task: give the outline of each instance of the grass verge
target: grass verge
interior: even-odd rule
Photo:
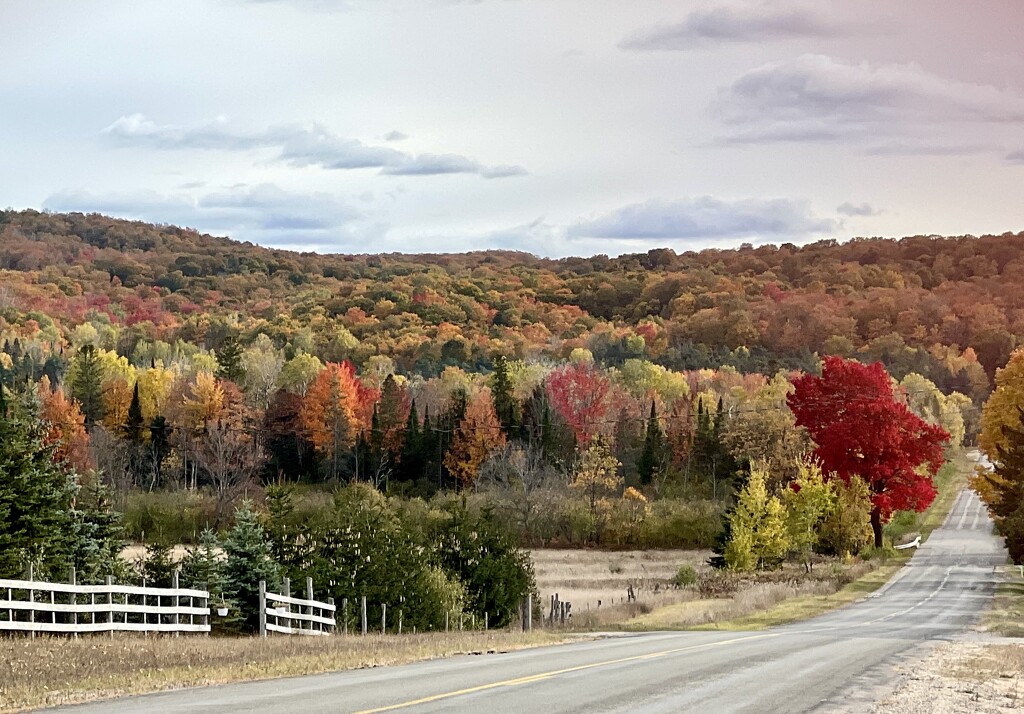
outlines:
[[[0,712],[6,714],[40,707],[91,701],[164,690],[390,665],[463,654],[486,654],[558,643],[566,639],[561,634],[537,631],[528,634],[503,631],[400,635],[340,636],[327,638],[277,637],[266,638],[148,637],[127,635],[110,638],[97,636],[74,639],[50,637],[0,639]]]
[[[1001,583],[998,587],[990,607],[983,616],[982,625],[985,630],[994,634],[1009,637],[1024,637],[1024,582],[1017,577],[1017,567],[1011,567],[1013,581]]]

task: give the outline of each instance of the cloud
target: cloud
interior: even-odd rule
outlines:
[[[120,117],[101,132],[108,140],[121,147],[143,147],[158,150],[214,150],[238,152],[265,149],[277,150],[276,160],[297,167],[316,166],[329,170],[347,170],[377,168],[383,174],[414,176],[449,174],[475,174],[485,178],[500,178],[527,174],[526,169],[518,166],[488,166],[458,154],[411,154],[389,147],[368,145],[356,139],[339,137],[322,126],[281,125],[254,132],[234,130],[223,116],[206,123],[187,125],[157,124],[140,113]]]
[[[1015,125],[1024,122],[1024,97],[995,86],[960,82],[935,75],[916,64],[847,64],[822,55],[807,54],[791,60],[769,63],[748,72],[721,90],[711,112],[729,129],[725,143],[865,141],[888,137],[913,140],[924,129],[954,128],[982,125]],[[955,137],[938,137],[956,146],[964,143]]]
[[[400,131],[392,130],[384,135],[383,138],[386,141],[401,141],[409,138],[408,135]]]
[[[1005,160],[1010,163],[1017,164],[1024,164],[1024,150],[1018,150],[1010,153],[1006,155]]]
[[[874,209],[870,204],[866,203],[854,204],[850,202],[845,202],[835,209],[839,214],[852,217],[868,217],[878,215],[881,211]]]
[[[158,223],[192,227],[205,232],[229,235],[239,240],[248,240],[265,245],[292,246],[327,245],[350,240],[366,231],[369,226],[363,213],[325,193],[297,193],[286,191],[272,184],[248,185],[243,184],[201,194],[179,193],[168,195],[150,191],[110,194],[95,194],[85,191],[62,191],[49,196],[44,203],[45,209],[63,212],[101,213],[112,216]]]
[[[679,23],[664,23],[639,30],[623,40],[619,45],[621,49],[639,51],[675,51],[688,50],[713,44],[761,42],[804,38],[825,39],[852,33],[855,28],[849,25],[841,25],[827,15],[807,6],[788,6],[775,3],[764,3],[753,5],[727,4],[695,10]]]
[[[698,240],[732,238],[793,238],[832,232],[837,226],[834,221],[813,215],[807,203],[788,199],[751,199],[727,200],[706,196],[672,201],[653,200],[623,207],[604,215],[575,223],[567,229],[569,237],[581,237],[634,240]]]

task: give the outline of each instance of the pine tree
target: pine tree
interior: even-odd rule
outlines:
[[[651,483],[655,475],[659,473],[663,467],[665,459],[665,436],[662,430],[657,416],[655,403],[652,399],[649,419],[647,423],[644,445],[637,466],[638,473],[641,483],[646,485]]]
[[[230,335],[225,338],[216,354],[218,369],[216,374],[218,378],[241,384],[245,376],[241,361],[243,351],[242,347],[235,336]]]
[[[42,578],[49,574],[65,576],[75,528],[70,511],[76,488],[72,477],[53,457],[53,447],[44,445],[45,431],[43,423],[36,417],[34,401],[22,395],[5,406],[0,405],[0,578],[17,578],[23,575],[27,564],[32,563]]]
[[[181,580],[183,586],[208,590],[213,598],[223,597],[224,589],[223,563],[220,557],[221,543],[215,532],[211,529],[207,528],[200,533],[197,545],[188,549],[180,564],[181,568]]]
[[[513,437],[517,437],[519,421],[517,406],[509,373],[508,362],[504,355],[497,355],[493,361],[494,371],[491,377],[491,387],[496,415],[506,435]]]
[[[132,399],[127,414],[127,418],[124,427],[125,436],[134,443],[138,444],[142,442],[145,428],[145,421],[142,410],[140,399],[139,385],[137,380],[134,386]]]
[[[79,403],[89,429],[105,417],[105,409],[103,401],[103,367],[93,345],[87,344],[80,348],[74,359],[74,372],[70,386],[72,395]]]
[[[139,561],[139,574],[146,587],[157,587],[166,588],[171,587],[173,575],[176,565],[173,558],[171,545],[160,541],[154,541],[145,545],[145,554]]]
[[[280,567],[273,559],[270,540],[251,501],[245,500],[235,512],[235,524],[224,540],[223,547],[226,557],[224,564],[224,596],[238,603],[246,629],[254,631],[259,628],[259,581],[266,581],[268,589],[274,590],[279,586]]]

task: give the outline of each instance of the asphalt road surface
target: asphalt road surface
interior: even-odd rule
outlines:
[[[973,622],[995,588],[994,566],[1006,563],[1006,554],[978,497],[972,491],[961,492],[950,515],[891,582],[867,599],[815,619],[762,632],[692,632],[639,634],[496,655],[460,657],[401,666],[169,692],[66,708],[76,712],[167,714],[190,712],[484,712],[488,714],[579,712],[747,712],[864,711],[872,700],[871,689],[888,681],[893,664],[914,655],[928,641],[950,638]]]

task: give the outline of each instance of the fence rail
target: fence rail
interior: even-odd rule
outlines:
[[[0,579],[0,631],[11,631],[72,634],[123,631],[133,632],[206,633],[210,631],[209,591],[177,587],[177,572],[172,589],[116,585],[109,577],[105,585],[80,585],[72,583],[54,583],[32,580],[14,580]]]
[[[266,637],[270,632],[292,635],[323,636],[333,634],[336,627],[336,609],[332,597],[326,602],[317,601],[313,597],[312,578],[307,578],[307,597],[303,599],[291,596],[290,591],[290,581],[286,578],[284,582],[284,593],[267,592],[265,581],[260,581],[259,587],[260,635]]]

